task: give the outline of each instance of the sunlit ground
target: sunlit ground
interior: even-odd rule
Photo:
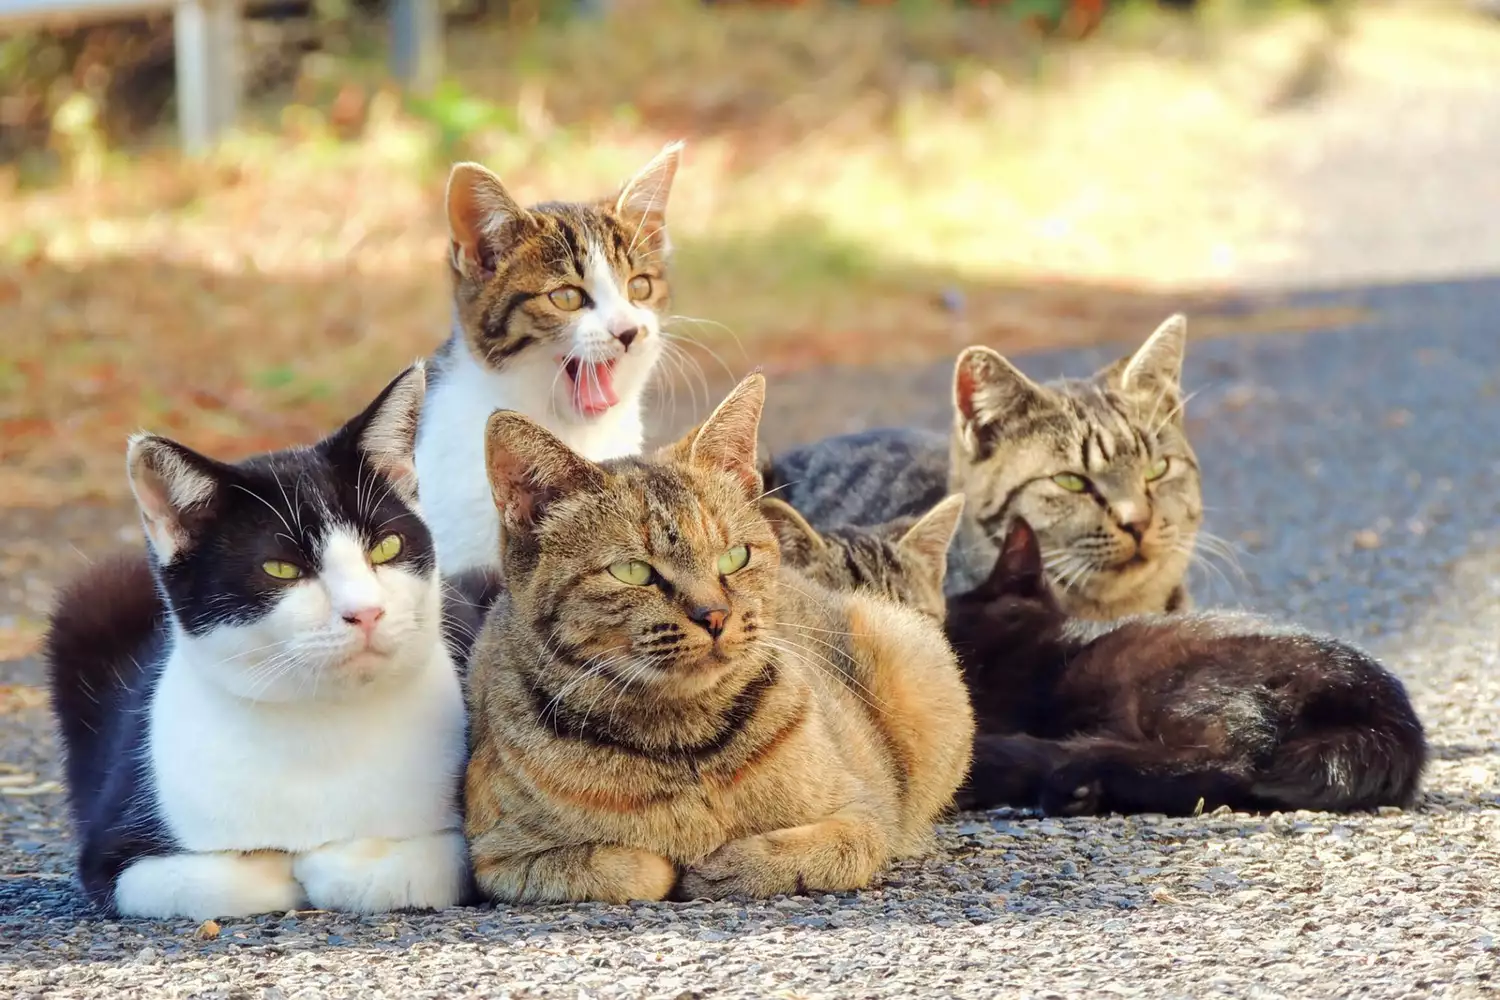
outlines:
[[[108,150],[86,128],[56,137],[66,174],[38,187],[11,171],[0,209],[0,504],[16,507],[121,497],[124,435],[145,426],[225,457],[315,437],[354,410],[400,365],[435,348],[448,324],[441,189],[452,158],[484,159],[526,200],[604,194],[671,137],[690,141],[669,211],[677,245],[678,332],[703,344],[690,362],[710,367],[939,359],[976,340],[1008,350],[1142,336],[1171,310],[1232,287],[1246,262],[1274,260],[1296,241],[1299,221],[1279,200],[1261,159],[1285,112],[1341,72],[1457,81],[1500,65],[1500,30],[1432,0],[1330,18],[1294,6],[1251,20],[1218,4],[1196,28],[1158,15],[1127,14],[1081,44],[1042,46],[993,13],[904,15],[888,10],[706,10],[680,3],[614,23],[466,32],[449,39],[450,82],[427,100],[406,102],[376,84],[382,56],[309,60],[295,92],[252,109],[245,129],[203,162],[185,162],[168,150]],[[1199,337],[1269,321],[1208,317],[1193,327]],[[1320,320],[1299,313],[1269,323],[1303,327]]]

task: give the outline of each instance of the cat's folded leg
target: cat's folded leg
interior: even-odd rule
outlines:
[[[406,839],[365,838],[329,844],[296,857],[292,871],[306,890],[309,901],[318,908],[363,913],[375,913],[398,909],[439,909],[462,902],[467,886],[467,854],[464,840],[460,832],[452,830]]]
[[[1004,736],[982,734],[975,738],[971,768],[967,779],[956,795],[955,804],[958,809],[988,809],[1001,806],[1034,807],[1039,803],[1043,785],[1048,775],[1068,759],[1068,750],[1059,742],[1020,734]]]
[[[1240,806],[1250,797],[1247,779],[1231,770],[1226,762],[1193,758],[1182,750],[1153,742],[1134,742],[1100,738],[1079,738],[1062,742],[1072,751],[1072,758],[1049,775],[1041,791],[1041,809],[1048,815],[1093,815],[1107,812],[1191,815],[1200,809],[1210,811],[1221,805]]]
[[[476,881],[481,891],[491,899],[506,902],[552,902],[595,901],[620,904],[634,900],[657,901],[665,898],[676,880],[676,867],[669,859],[649,851],[620,845],[603,843],[550,846],[523,831],[502,825],[476,837],[471,846]]]
[[[720,899],[735,895],[760,898],[778,894],[802,894],[812,892],[863,889],[891,856],[886,831],[869,811],[853,805],[820,821],[732,840],[685,870],[673,895],[678,899]]]
[[[240,917],[294,909],[307,902],[302,887],[293,875],[291,856],[275,851],[250,852],[190,853],[142,858],[133,862],[120,873],[114,888],[114,907],[121,915],[156,918],[186,917],[199,920],[214,917]]]

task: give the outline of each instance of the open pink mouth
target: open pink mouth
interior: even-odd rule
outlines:
[[[614,361],[596,362],[584,362],[577,359],[569,359],[562,365],[570,383],[572,403],[579,413],[589,416],[597,416],[605,412],[619,402],[613,383]]]

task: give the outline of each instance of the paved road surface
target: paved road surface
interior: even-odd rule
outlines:
[[[313,912],[226,924],[216,941],[195,941],[189,922],[102,921],[89,914],[71,885],[60,795],[0,795],[0,995],[62,997],[136,995],[268,998],[332,996],[835,997],[1073,995],[1083,991],[1150,996],[1480,996],[1495,989],[1500,965],[1500,413],[1500,280],[1364,292],[1373,319],[1355,329],[1193,344],[1187,366],[1194,434],[1204,467],[1212,531],[1240,548],[1238,563],[1204,571],[1202,597],[1269,611],[1359,638],[1385,656],[1412,688],[1436,750],[1425,799],[1415,812],[1345,818],[1320,815],[1047,821],[1006,813],[967,815],[943,828],[939,854],[899,869],[869,893],[744,904],[489,908],[363,919]],[[773,383],[767,438],[777,445],[882,419],[944,424],[947,368],[818,372]],[[54,749],[42,710],[0,717],[0,761],[55,775]],[[1103,358],[1076,354],[1025,359],[1031,373],[1084,372]],[[9,665],[11,679],[35,679],[35,666]]]

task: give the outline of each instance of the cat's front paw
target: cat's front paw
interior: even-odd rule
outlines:
[[[738,897],[763,898],[779,894],[802,895],[811,890],[832,891],[862,888],[868,881],[867,872],[835,871],[826,861],[846,859],[835,844],[822,851],[822,845],[807,842],[817,825],[745,837],[728,842],[701,860],[685,869],[673,897],[684,900]]]
[[[1043,784],[1039,804],[1044,814],[1050,816],[1091,816],[1100,813],[1104,795],[1104,780],[1091,765],[1074,763],[1058,768],[1051,773]]]
[[[157,918],[187,917],[200,920],[212,917],[244,917],[267,912],[281,912],[301,906],[305,901],[303,887],[294,879],[292,858],[274,850],[245,853],[225,852],[148,857],[134,861],[117,878],[114,893],[114,907],[121,915]]]
[[[369,914],[399,909],[439,909],[462,902],[468,879],[466,842],[458,831],[445,832],[403,840],[368,838],[330,844],[297,857],[292,869],[313,907]]]
[[[702,899],[719,900],[734,896],[755,898],[784,893],[792,894],[799,891],[796,878],[779,877],[773,870],[773,849],[766,836],[757,835],[728,842],[704,858],[684,870],[673,893],[674,898],[684,901]]]
[[[645,901],[658,901],[666,898],[676,880],[677,872],[672,862],[660,855],[639,849],[607,845],[596,848],[591,862],[598,876],[602,891],[600,895],[612,903],[623,903],[636,900]]]

